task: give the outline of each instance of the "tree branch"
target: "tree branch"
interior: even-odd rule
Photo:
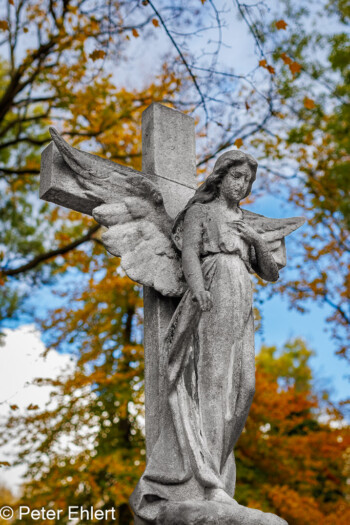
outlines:
[[[196,78],[191,69],[188,63],[181,50],[172,36],[168,29],[164,20],[156,8],[151,0],[148,0],[148,3],[153,10],[155,14],[158,18],[166,33],[179,55],[193,82],[196,89],[198,93],[206,115],[207,120],[208,122],[209,117],[204,96],[198,83]]]
[[[4,275],[9,276],[14,276],[32,269],[44,262],[56,257],[56,256],[63,255],[76,248],[84,243],[93,239],[93,234],[100,228],[100,224],[96,224],[91,228],[90,228],[86,234],[79,239],[72,242],[67,245],[45,253],[37,256],[27,263],[17,268],[13,269],[2,269],[1,271]]]
[[[40,169],[32,169],[18,168],[20,169],[12,168],[6,168],[0,167],[0,172],[1,172],[5,175],[27,175],[38,174],[40,173]]]

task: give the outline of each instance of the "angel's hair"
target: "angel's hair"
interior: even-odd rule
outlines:
[[[249,186],[244,198],[250,194],[252,185],[256,178],[256,175],[258,163],[251,155],[238,150],[231,150],[221,155],[215,163],[213,172],[209,175],[200,187],[196,191],[193,197],[189,201],[184,209],[179,214],[174,221],[173,231],[175,231],[181,220],[182,221],[187,211],[193,204],[198,203],[204,204],[212,201],[219,196],[220,188],[223,179],[231,167],[243,165],[243,163],[247,163],[250,169],[251,174]]]

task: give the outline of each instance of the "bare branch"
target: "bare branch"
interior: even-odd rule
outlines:
[[[91,228],[90,228],[86,234],[79,239],[72,242],[67,245],[45,253],[37,256],[27,263],[17,268],[13,269],[2,269],[1,271],[4,275],[9,276],[14,276],[23,273],[36,267],[42,263],[54,258],[60,255],[63,255],[71,251],[86,242],[93,240],[93,234],[97,232],[101,225],[96,224]]]
[[[172,36],[168,29],[164,20],[157,9],[156,9],[151,0],[149,0],[148,3],[151,7],[158,18],[164,29],[167,35],[171,41],[179,55],[191,78],[198,93],[205,112],[207,121],[209,120],[209,116],[204,96],[198,83],[196,78],[189,65],[181,50]]]

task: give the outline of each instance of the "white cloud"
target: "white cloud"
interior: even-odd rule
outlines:
[[[35,378],[57,378],[63,370],[72,370],[74,366],[74,361],[68,354],[61,354],[51,348],[46,357],[42,357],[46,347],[40,339],[40,332],[32,325],[25,325],[15,329],[3,329],[4,336],[4,345],[0,345],[0,418],[3,422],[10,413],[10,405],[17,405],[20,411],[24,411],[29,404],[38,405],[41,409],[48,402],[53,389],[49,386],[39,386],[32,384]],[[21,482],[25,469],[24,465],[0,470],[0,481],[16,491]],[[15,451],[13,446],[9,445],[0,449],[0,461],[12,461],[12,456]]]

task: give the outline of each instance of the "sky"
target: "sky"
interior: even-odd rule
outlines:
[[[54,350],[49,351],[45,358],[42,353],[47,349],[41,339],[41,334],[33,324],[26,324],[13,329],[3,329],[4,340],[0,347],[0,423],[5,420],[11,412],[10,406],[19,406],[14,412],[18,414],[25,413],[25,409],[31,404],[44,408],[45,404],[49,401],[52,390],[50,386],[38,386],[33,384],[34,379],[38,377],[56,379],[62,370],[72,370],[74,363],[70,354],[61,354]],[[24,464],[14,467],[0,470],[0,484],[4,483],[17,493],[18,488],[25,470]],[[0,461],[7,461],[12,464],[16,450],[14,443],[0,448]]]

